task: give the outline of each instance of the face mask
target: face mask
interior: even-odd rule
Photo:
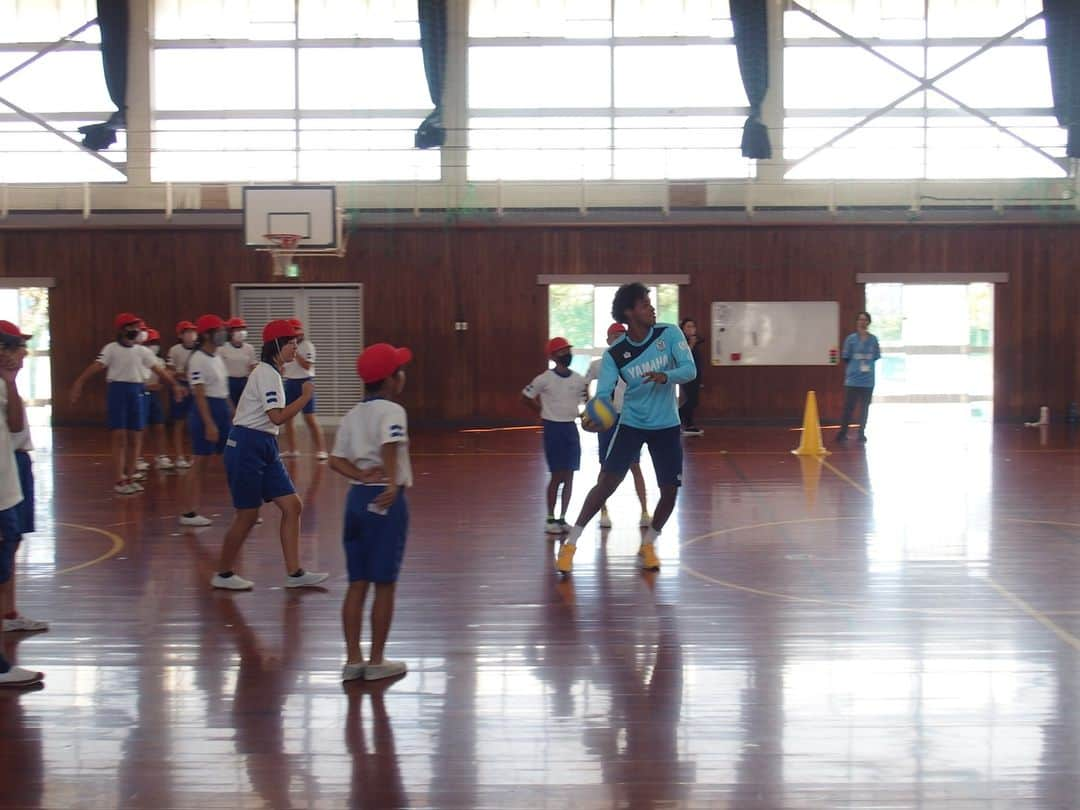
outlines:
[[[140,344],[145,343],[148,337],[148,332],[144,330],[139,330],[136,336],[135,342]]]
[[[564,367],[569,367],[572,359],[571,353],[566,353],[568,354],[556,356],[553,361],[558,365]]]
[[[159,344],[153,344],[148,347],[154,352],[155,355],[159,355],[161,348]]]
[[[134,342],[137,338],[139,334],[137,330],[128,330],[124,332],[124,339]]]
[[[219,331],[212,334],[212,342],[214,346],[219,347],[223,346],[227,341],[227,334],[223,331]]]
[[[233,342],[239,345],[245,341],[247,337],[247,330],[238,330],[233,332]]]
[[[186,349],[193,347],[197,336],[195,332],[185,331],[181,336],[181,340]]]

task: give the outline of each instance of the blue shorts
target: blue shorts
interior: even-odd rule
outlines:
[[[206,440],[203,420],[198,408],[193,406],[189,414],[188,423],[193,455],[200,456],[206,456],[224,453],[231,426],[228,403],[226,399],[213,397],[207,397],[207,403],[212,418],[218,429],[219,437],[217,442],[211,443]]]
[[[238,405],[239,401],[247,382],[247,377],[230,377],[228,379],[229,397],[232,401],[234,406]]]
[[[16,463],[21,487],[23,494],[23,501],[14,508],[19,512],[20,521],[20,530],[22,534],[27,534],[35,531],[35,514],[34,481],[31,455],[26,451],[15,451],[14,455]]]
[[[409,517],[404,492],[399,490],[399,494],[385,515],[369,511],[368,504],[386,488],[381,485],[352,485],[347,500],[344,521],[343,538],[349,582],[365,581],[383,584],[397,582],[403,558]]]
[[[277,498],[295,493],[295,488],[280,458],[276,436],[266,432],[234,425],[229,433],[224,453],[224,462],[229,489],[236,509],[254,509]]]
[[[304,379],[284,379],[284,389],[286,405],[290,404],[301,397],[302,391],[303,383],[313,380],[310,378]],[[301,411],[305,414],[311,414],[315,413],[316,398],[314,394]]]
[[[143,383],[137,383],[110,381],[107,385],[107,401],[108,427],[112,430],[120,430],[141,431],[145,425],[144,387]]]
[[[601,464],[606,459],[613,436],[618,425],[618,419],[615,423],[609,430],[598,433],[599,457]],[[640,448],[638,453],[632,461],[633,464],[640,464]]]
[[[637,428],[619,424],[616,428],[608,453],[602,464],[603,471],[623,477],[635,459],[640,457],[640,447],[645,443],[648,447],[659,486],[681,486],[683,455],[680,426],[653,430]]]
[[[190,388],[187,382],[179,381],[179,385],[183,390],[186,395],[180,402],[175,401],[175,396],[170,396],[170,421],[174,423],[180,421],[186,421],[192,405],[192,398]]]
[[[14,568],[15,555],[21,540],[19,509],[20,507],[16,506],[0,511],[0,584],[7,583],[11,578]]]
[[[163,409],[161,405],[158,392],[148,390],[144,392],[144,421],[146,425],[157,425],[166,423]]]
[[[546,460],[550,472],[573,471],[579,470],[581,454],[580,439],[575,422],[558,422],[543,420],[543,441]]]

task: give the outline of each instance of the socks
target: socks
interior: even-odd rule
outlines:
[[[234,576],[234,572],[230,570],[225,572],[219,572],[218,576],[224,579],[227,579]]]
[[[303,568],[299,568],[293,573],[289,575],[292,577],[299,577],[303,576],[305,572]]]
[[[192,511],[190,511],[183,514],[183,517],[190,518],[192,518],[196,516],[196,512]]]
[[[646,529],[643,541],[643,544],[653,544],[658,538],[659,532],[651,526]]]
[[[569,530],[565,544],[570,545],[576,545],[577,539],[582,535],[583,527],[575,525]]]

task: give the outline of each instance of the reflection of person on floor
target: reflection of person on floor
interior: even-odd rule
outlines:
[[[35,810],[43,807],[44,781],[43,749],[41,729],[45,724],[41,716],[26,714],[22,702],[26,697],[25,690],[0,690],[0,740],[4,741],[2,748],[4,773],[9,776],[3,782],[3,803],[5,807],[13,807]],[[34,688],[41,689],[43,685],[39,684]]]
[[[384,693],[390,683],[386,680],[360,688],[350,688],[347,693],[348,707],[345,731],[345,742],[353,763],[349,808],[400,808],[408,806],[408,799],[401,775],[390,718],[384,702]],[[361,706],[365,692],[370,695],[372,715],[371,745],[369,749],[363,725]]]

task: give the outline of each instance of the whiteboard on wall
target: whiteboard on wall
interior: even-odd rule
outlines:
[[[800,302],[712,302],[711,314],[712,366],[810,365],[833,365],[837,364],[839,325],[839,304],[834,301]]]

